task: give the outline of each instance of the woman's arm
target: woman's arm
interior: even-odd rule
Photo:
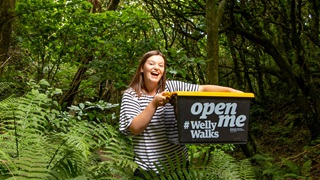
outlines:
[[[154,97],[154,98],[141,113],[136,116],[132,121],[129,127],[129,129],[133,135],[138,135],[144,131],[150,122],[156,110],[159,106],[164,106],[169,101],[164,95],[163,97],[163,92]]]
[[[244,91],[237,90],[229,87],[214,85],[199,85],[199,90],[197,91],[204,92],[242,92]]]

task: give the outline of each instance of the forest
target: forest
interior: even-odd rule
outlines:
[[[159,50],[166,55],[168,61],[166,74],[168,79],[177,80],[198,84],[214,84],[231,87],[246,92],[253,93],[255,97],[251,99],[248,138],[247,144],[187,144],[190,164],[188,169],[183,168],[161,174],[159,179],[233,179],[286,180],[319,179],[320,173],[320,2],[316,0],[146,0],[0,0],[0,179],[12,180],[31,179],[133,179],[133,173],[137,166],[133,159],[134,155],[130,138],[119,132],[119,113],[122,94],[129,84],[142,55],[149,50]]]

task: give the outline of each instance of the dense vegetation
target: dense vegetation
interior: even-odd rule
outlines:
[[[203,145],[188,145],[191,165],[189,171],[183,168],[171,173],[171,179],[177,179],[184,176],[188,179],[315,179],[320,176],[320,65],[319,60],[320,44],[319,33],[320,3],[316,0],[281,0],[277,1],[221,0],[204,1],[172,0],[35,0],[0,0],[0,179],[132,179],[132,173],[137,166],[132,160],[133,155],[130,140],[118,131],[119,104],[121,100],[121,94],[130,80],[141,55],[149,50],[158,49],[166,54],[169,62],[167,75],[169,79],[175,79],[202,84],[208,83],[228,86],[256,94],[251,105],[248,143],[244,145],[219,144]]]

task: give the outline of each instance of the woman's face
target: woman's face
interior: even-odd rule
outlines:
[[[153,55],[147,59],[144,65],[141,69],[141,72],[144,74],[144,78],[145,84],[154,83],[158,84],[164,73],[165,67],[165,62],[162,56],[158,55]]]

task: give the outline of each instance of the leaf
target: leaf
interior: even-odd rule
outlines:
[[[85,106],[84,103],[79,103],[79,106],[81,110],[84,110]]]
[[[312,165],[312,160],[309,159],[309,160],[304,163],[301,168],[301,175],[308,177],[310,176],[310,172]]]
[[[298,164],[294,163],[294,162],[289,160],[285,158],[283,158],[282,161],[290,170],[290,172],[291,172],[298,175],[299,173],[300,175],[300,168]]]

